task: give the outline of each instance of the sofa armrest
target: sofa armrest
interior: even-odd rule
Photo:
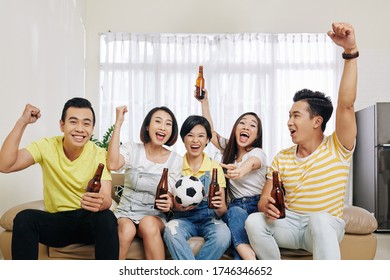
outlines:
[[[354,206],[344,206],[344,213],[343,218],[346,222],[345,231],[346,233],[355,234],[369,234],[373,232],[377,229],[378,225],[377,221],[373,214],[364,209],[360,207]]]
[[[44,210],[44,204],[43,200],[37,200],[39,201],[35,201],[22,204],[13,207],[6,211],[3,215],[0,220],[0,226],[4,228],[5,230],[9,230],[12,231],[13,225],[13,221],[16,215],[21,211],[27,209],[31,209]]]

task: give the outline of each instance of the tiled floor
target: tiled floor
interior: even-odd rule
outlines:
[[[388,233],[378,233],[376,234],[377,238],[377,250],[375,258],[375,260],[390,260],[390,232]]]

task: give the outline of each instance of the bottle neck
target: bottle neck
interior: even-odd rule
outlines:
[[[217,182],[217,170],[215,169],[213,169],[212,178],[212,183],[216,184]]]
[[[160,187],[163,187],[168,186],[168,179],[167,181],[168,175],[168,171],[165,167],[163,170],[163,173],[161,179]]]
[[[273,188],[279,187],[279,179],[278,172],[273,172]]]
[[[102,174],[104,166],[103,164],[99,164],[99,165],[95,173],[94,178],[95,181],[100,181]]]
[[[203,77],[203,67],[199,67],[198,75],[199,77]]]

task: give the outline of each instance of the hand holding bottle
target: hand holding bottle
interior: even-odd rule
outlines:
[[[198,99],[197,97],[197,93],[195,89],[194,93],[194,96],[198,101],[202,103],[207,102],[208,102],[208,93],[207,89],[205,89],[203,90],[204,94],[204,97],[202,99]]]
[[[267,218],[272,219],[281,219],[285,217],[285,209],[286,207],[284,197],[284,192],[282,188],[282,184],[279,180],[279,175],[277,171],[273,171],[272,189],[269,197],[267,197],[267,201],[265,214]]]
[[[92,212],[99,212],[103,204],[104,199],[104,195],[99,193],[90,192],[86,192],[81,198],[80,205],[82,209],[88,210]]]
[[[164,168],[163,171],[161,178],[156,188],[155,201],[154,205],[154,209],[164,211],[162,212],[167,212],[171,209],[173,205],[172,196],[168,191],[168,168]]]
[[[155,207],[163,212],[169,212],[173,207],[173,203],[172,194],[168,193],[166,194],[160,195],[160,198],[155,200]]]

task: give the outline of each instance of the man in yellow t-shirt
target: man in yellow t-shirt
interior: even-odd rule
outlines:
[[[357,131],[354,108],[357,89],[357,57],[359,56],[353,27],[347,23],[332,23],[332,30],[328,32],[329,37],[338,45],[344,49],[343,58],[345,59],[343,75],[340,83],[336,116],[336,128],[333,134],[326,137],[324,133],[327,122],[330,118],[333,110],[332,101],[322,93],[305,89],[297,92],[293,99],[294,103],[289,113],[288,127],[294,146],[277,154],[271,166],[258,206],[260,212],[251,214],[246,221],[245,225],[251,245],[259,259],[280,259],[279,247],[294,249],[304,249],[313,253],[313,259],[340,259],[340,253],[339,242],[343,239],[345,223],[342,218],[344,198]],[[280,212],[274,205],[275,201],[270,195],[272,187],[272,171],[278,171],[285,188],[286,217],[278,220]]]
[[[119,243],[117,229],[117,220],[109,208],[112,202],[111,195],[111,175],[105,167],[101,179],[101,190],[97,193],[84,191],[89,180],[93,177],[99,163],[106,164],[106,151],[96,146],[90,139],[95,123],[95,114],[90,102],[83,98],[74,98],[67,101],[64,106],[59,126],[64,135],[42,139],[32,143],[25,148],[19,149],[19,145],[25,129],[28,125],[36,122],[41,116],[40,110],[32,105],[27,104],[22,115],[16,123],[13,129],[5,140],[0,151],[0,172],[7,173],[23,170],[36,163],[41,164],[43,179],[45,211],[28,209],[18,213],[14,220],[12,240],[12,259],[38,259],[38,243],[53,247],[61,247],[76,243],[95,244],[95,259],[119,259]]]

